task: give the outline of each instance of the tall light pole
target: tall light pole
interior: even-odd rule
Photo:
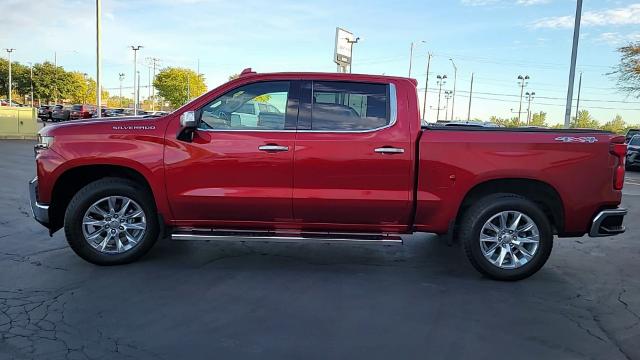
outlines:
[[[471,105],[473,93],[473,86],[474,78],[474,74],[472,71],[471,77],[470,90],[469,97],[468,114],[467,121],[470,121]]]
[[[449,106],[449,99],[453,98],[452,97],[452,91],[450,90],[446,90],[445,93],[445,98],[446,102],[445,109],[445,120],[448,121],[448,112],[447,110]],[[451,120],[453,120],[452,118]]]
[[[426,76],[424,93],[423,102],[423,106],[422,117],[425,122],[426,122],[426,109],[427,95],[429,79],[430,66],[432,55],[432,53],[428,53],[427,61]]]
[[[137,51],[141,49],[144,46],[138,45],[134,45],[130,46],[134,53],[134,67],[133,78],[134,82],[133,87],[134,94],[133,98],[134,102],[134,116],[137,115],[137,111],[138,107],[136,82],[137,68]]]
[[[437,75],[437,80],[439,88],[438,97],[437,114],[436,118],[436,122],[439,121],[440,106],[441,102],[441,97],[442,87],[446,81],[447,76],[445,75]]]
[[[122,83],[125,77],[125,73],[119,73],[119,85],[120,83],[119,90],[120,107],[122,108]]]
[[[360,41],[360,37],[357,37],[353,40],[349,39],[351,38],[346,38],[347,41],[350,45],[350,51],[351,57],[349,65],[349,73],[353,72],[352,71],[353,57],[353,45],[359,42]]]
[[[160,59],[154,57],[152,58],[147,58],[149,62],[151,62],[153,69],[153,76],[151,82],[151,88],[152,106],[152,110],[155,110],[155,89],[153,83],[155,79],[156,72],[156,68]],[[198,60],[198,73],[199,71],[199,58]]]
[[[409,67],[409,71],[408,75],[409,79],[411,77],[412,69],[413,52],[414,48],[414,42],[412,41],[410,46],[410,50]],[[421,39],[420,43],[426,43],[426,41],[422,40]]]
[[[141,72],[137,71],[137,85],[136,98],[135,102],[137,102],[139,108],[140,104],[139,100],[140,92],[140,73]],[[134,115],[137,115],[137,107],[135,112],[134,110]]]
[[[31,62],[29,62],[30,68],[30,89],[31,103],[31,107],[34,107],[34,96],[33,77],[33,63]]]
[[[535,95],[535,92],[526,92],[527,99],[528,103],[527,114],[527,125],[530,125],[531,117],[531,102]]]
[[[582,77],[582,73],[581,71],[579,78],[578,91],[576,109],[576,117],[578,116],[579,112],[579,107],[581,91]]]
[[[9,71],[8,84],[8,94],[9,106],[12,106],[12,70],[11,57],[11,53],[16,49],[12,48],[9,48],[5,49],[8,54],[8,67]]]
[[[524,88],[527,84],[527,80],[531,78],[527,75],[520,75],[516,78],[519,80],[519,84],[521,89],[520,96],[519,108],[518,113],[518,125],[520,125],[521,119],[523,94],[524,92]]]
[[[101,87],[101,26],[101,0],[96,0],[96,92],[97,106],[96,113],[98,117],[102,117],[102,113],[101,110],[102,106]]]
[[[455,63],[452,58],[448,59],[450,60],[453,66],[454,70],[454,82],[452,98],[451,118],[452,122],[454,119],[454,115],[455,99],[456,93],[457,73],[457,67]]]
[[[571,61],[566,103],[565,110],[565,121],[564,125],[566,129],[570,127],[570,122],[572,103],[573,91],[575,75],[576,64],[578,45],[580,28],[582,9],[583,0],[577,0],[576,13],[575,18],[572,50],[571,57]]]

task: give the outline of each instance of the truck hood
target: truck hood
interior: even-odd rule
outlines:
[[[44,136],[80,135],[103,134],[118,134],[136,132],[136,133],[155,130],[165,123],[165,117],[148,118],[131,116],[133,117],[107,118],[99,118],[83,120],[73,120],[61,123],[57,123],[52,125],[47,125],[39,131],[39,135]]]

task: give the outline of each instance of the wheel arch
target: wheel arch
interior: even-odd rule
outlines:
[[[501,178],[488,180],[475,185],[465,195],[458,209],[456,220],[457,225],[465,211],[474,203],[485,196],[497,193],[513,193],[532,201],[540,206],[549,219],[556,234],[562,234],[564,230],[565,211],[562,199],[558,191],[551,185],[541,180],[525,178]]]
[[[52,233],[60,229],[64,224],[64,214],[69,203],[75,194],[82,188],[92,182],[107,177],[124,178],[138,183],[156,199],[153,189],[148,179],[139,171],[131,167],[121,165],[107,164],[93,164],[91,165],[80,165],[67,169],[58,176],[52,188],[51,199],[49,213],[51,225],[50,232]]]

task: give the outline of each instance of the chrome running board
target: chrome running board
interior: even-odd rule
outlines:
[[[247,242],[280,242],[285,243],[289,242],[310,243],[354,244],[367,245],[402,245],[402,241],[401,237],[395,234],[367,233],[340,233],[318,232],[300,232],[284,230],[272,231],[232,230],[202,229],[200,228],[178,228],[171,235],[171,240],[176,240],[189,241],[193,240],[216,241]]]

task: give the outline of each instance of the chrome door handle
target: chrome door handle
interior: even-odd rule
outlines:
[[[374,150],[376,153],[389,154],[400,154],[404,153],[404,149],[403,148],[387,147],[379,147],[381,148],[377,148]]]
[[[258,150],[262,151],[271,152],[279,152],[288,151],[289,149],[289,147],[287,146],[273,145],[263,145],[258,147]]]

